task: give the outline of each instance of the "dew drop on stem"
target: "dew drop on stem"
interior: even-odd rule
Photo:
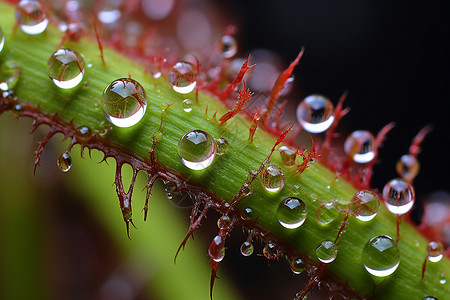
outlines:
[[[375,137],[369,132],[365,130],[358,130],[353,132],[349,135],[345,141],[344,146],[344,150],[348,157],[352,159],[354,162],[362,164],[371,162],[375,158],[376,154],[375,141]]]
[[[394,214],[401,215],[406,213],[410,211],[414,203],[415,199],[415,192],[413,186],[409,183],[403,179],[397,178],[390,181],[384,186],[382,194],[384,200],[387,208],[390,212]]]
[[[290,267],[293,273],[297,275],[302,273],[305,269],[306,265],[304,261],[300,258],[294,258],[290,263]]]
[[[218,228],[222,230],[229,230],[231,227],[231,222],[232,224],[230,217],[226,215],[223,215],[218,219],[217,224]]]
[[[334,107],[329,99],[321,95],[310,95],[304,99],[299,104],[296,111],[297,119],[300,125],[307,131],[311,133],[320,133],[325,131],[330,127],[334,120]]]
[[[284,174],[280,167],[269,165],[263,172],[261,176],[262,184],[265,189],[270,192],[276,192],[280,190],[284,185]]]
[[[24,33],[31,35],[36,35],[44,32],[47,27],[49,21],[44,9],[43,5],[40,1],[32,0],[21,0],[17,5],[16,14],[16,18],[20,28]]]
[[[253,244],[249,241],[246,241],[242,243],[240,247],[240,251],[242,255],[247,257],[253,254],[254,248]]]
[[[295,166],[296,152],[297,151],[293,148],[288,146],[282,146],[278,149],[283,165],[286,167],[291,167]]]
[[[84,61],[82,57],[77,51],[69,49],[59,49],[50,56],[47,64],[49,76],[57,87],[64,89],[70,89],[75,87],[82,81],[85,71],[85,65]]]
[[[316,250],[316,255],[320,262],[327,263],[327,264],[332,262],[336,259],[337,255],[337,246],[334,242],[327,240],[320,242],[320,244]]]
[[[212,136],[208,133],[202,130],[190,130],[181,137],[178,146],[178,152],[181,162],[187,167],[193,170],[202,170],[208,167],[213,161],[216,155],[216,147],[215,142]]]
[[[105,89],[103,93],[101,106],[107,119],[113,124],[119,127],[129,127],[134,125],[141,120],[145,113],[147,105],[147,97],[144,88],[135,80],[128,78],[120,78],[109,84]]]
[[[248,221],[255,220],[258,218],[259,214],[253,209],[249,207],[247,207],[243,209],[241,213],[241,219]]]
[[[216,262],[218,262],[222,261],[225,255],[225,251],[224,242],[223,238],[219,235],[218,235],[216,236],[215,236],[208,249],[208,253],[212,260]]]
[[[193,64],[184,61],[180,61],[175,64],[169,71],[168,76],[169,82],[172,86],[173,90],[181,94],[186,94],[192,92],[196,86],[197,82],[196,81],[196,68]]]
[[[63,173],[67,172],[71,169],[72,165],[72,163],[71,158],[69,154],[65,152],[59,158],[57,162],[58,167]]]
[[[396,270],[400,263],[400,253],[399,248],[396,242],[389,236],[384,235],[382,236],[376,236],[370,239],[367,243],[363,249],[362,256],[362,261],[366,270],[371,274],[378,277],[385,277],[390,275]]]
[[[289,197],[281,202],[278,207],[276,212],[276,216],[280,224],[285,228],[290,229],[294,229],[300,227],[305,222],[307,215],[307,208],[305,203],[300,199],[293,197]]]

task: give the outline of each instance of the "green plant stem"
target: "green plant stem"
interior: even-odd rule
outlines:
[[[81,52],[88,67],[81,87],[68,91],[61,91],[48,79],[46,62],[61,40],[61,34],[51,25],[45,33],[38,36],[27,36],[19,30],[12,36],[12,29],[14,24],[13,9],[8,5],[0,4],[0,17],[6,37],[6,45],[1,58],[2,62],[12,58],[22,66],[21,78],[15,90],[18,99],[40,106],[43,112],[57,114],[62,121],[72,121],[75,126],[87,126],[94,129],[106,119],[99,105],[103,90],[111,81],[129,75],[143,85],[147,92],[148,106],[146,114],[139,124],[130,128],[115,128],[105,137],[108,141],[127,149],[139,157],[146,159],[152,146],[152,136],[158,130],[162,108],[169,103],[175,103],[164,118],[162,140],[156,147],[156,157],[158,162],[170,171],[216,195],[217,199],[230,201],[245,182],[249,171],[258,169],[277,139],[262,130],[257,130],[253,146],[247,142],[249,122],[239,116],[233,117],[226,126],[220,127],[212,120],[212,114],[219,109],[219,116],[226,112],[216,100],[200,91],[197,104],[194,92],[186,96],[175,93],[167,82],[166,77],[155,80],[145,72],[143,66],[106,47],[104,53],[106,65],[102,65],[96,41],[87,39],[64,45]],[[242,202],[240,208],[249,206],[260,214],[256,226],[268,232],[279,242],[294,252],[305,254],[315,260],[315,249],[322,240],[334,240],[343,218],[327,226],[319,225],[315,219],[315,213],[321,204],[334,199],[350,199],[356,191],[348,182],[341,178],[335,179],[335,175],[319,163],[314,163],[300,176],[295,174],[293,169],[283,168],[278,154],[274,153],[271,163],[282,167],[286,177],[285,187],[277,193],[269,193],[262,188],[259,181],[252,184],[253,194]],[[379,299],[411,299],[431,295],[443,300],[450,292],[449,284],[441,285],[438,278],[441,271],[450,274],[450,261],[446,258],[435,264],[428,264],[424,281],[420,280],[422,263],[426,255],[427,242],[408,222],[402,222],[401,229],[400,249],[402,258],[398,270],[382,285],[374,291]],[[373,281],[361,263],[361,253],[365,244],[371,237],[379,235],[396,236],[396,218],[382,206],[376,218],[371,222],[363,223],[351,216],[343,235],[336,261],[327,266],[327,271],[341,282],[345,282],[361,296],[371,296],[373,291]],[[212,166],[203,171],[193,171],[186,168],[179,160],[177,147],[180,137],[190,129],[203,129],[216,138],[223,137],[229,141],[231,147],[227,154],[216,159]],[[274,212],[283,199],[292,196],[299,197],[308,205],[308,217],[304,225],[295,230],[284,229],[278,222]],[[195,104],[191,113],[182,111],[181,101],[188,96]],[[205,117],[206,107],[209,113]]]

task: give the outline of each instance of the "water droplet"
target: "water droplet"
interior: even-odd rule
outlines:
[[[194,65],[188,62],[182,61],[176,63],[170,70],[168,74],[168,78],[170,83],[175,91],[182,94],[186,94],[192,92],[196,85],[196,69]]]
[[[321,95],[311,95],[307,97],[298,105],[296,113],[297,115],[297,119],[301,126],[307,131],[311,133],[320,133],[326,130],[330,127],[334,120],[334,107],[329,99]]]
[[[385,235],[383,236],[376,236],[370,239],[363,249],[362,256],[362,261],[367,271],[371,274],[378,277],[383,277],[387,276],[391,274],[396,270],[399,265],[400,261],[400,254],[398,246],[396,242],[390,237]]]
[[[440,284],[445,284],[446,282],[446,275],[445,273],[441,273],[439,277]]]
[[[296,258],[291,261],[290,266],[293,273],[297,275],[301,273],[305,270],[306,265],[304,261],[300,258]]]
[[[49,77],[53,80],[54,84],[60,88],[65,89],[69,89],[74,87],[78,85],[82,80],[84,75],[85,69],[85,64],[83,59],[77,51],[69,49],[59,49],[51,55],[48,61],[48,71]]]
[[[387,208],[391,213],[401,215],[406,213],[411,210],[415,200],[415,192],[413,186],[403,179],[398,178],[390,181],[384,186],[382,194]]]
[[[353,197],[351,201],[348,206],[349,212],[357,218],[362,221],[370,221],[376,216],[380,206],[380,200],[378,199],[376,194],[368,190],[363,190],[356,193]]]
[[[112,127],[110,123],[106,121],[102,121],[102,122],[98,124],[95,128],[95,132],[101,137],[105,137],[108,132],[112,129]]]
[[[256,211],[249,207],[247,207],[243,209],[241,213],[241,219],[249,221],[251,220],[255,220],[259,215]]]
[[[362,164],[367,163],[371,161],[375,158],[376,154],[375,143],[375,139],[373,135],[369,132],[365,130],[357,130],[348,136],[344,144],[344,150],[346,154],[356,162]]]
[[[423,300],[439,300],[436,298],[431,296],[427,296],[422,299]]]
[[[20,29],[27,34],[34,35],[42,33],[47,27],[49,21],[44,10],[43,6],[40,1],[30,0],[20,0],[17,6],[16,13],[16,18],[19,24]]]
[[[208,249],[208,253],[211,258],[212,259],[216,262],[218,262],[222,261],[225,255],[225,252],[224,241],[220,235],[217,235],[213,240],[210,245]]]
[[[443,256],[443,246],[440,242],[432,241],[430,242],[429,243],[427,248],[428,254],[428,260],[432,262],[437,262],[441,260]]]
[[[280,190],[284,185],[284,174],[280,167],[275,166],[271,165],[266,168],[262,174],[262,184],[267,191],[272,192],[276,192]]]
[[[184,134],[181,138],[179,142],[179,147],[178,152],[181,162],[187,167],[193,170],[201,170],[207,168],[213,161],[215,157],[216,153],[215,141],[211,135],[204,131],[200,130],[191,130]]]
[[[263,255],[268,259],[273,259],[275,258],[277,254],[276,245],[271,242],[270,242],[266,244],[263,249]]]
[[[18,116],[20,116],[22,114],[24,109],[22,105],[18,103],[19,104],[15,104],[14,107],[14,113]]]
[[[278,220],[281,225],[286,228],[290,229],[294,229],[300,227],[305,222],[307,215],[307,211],[306,204],[301,200],[297,198],[293,197],[289,197],[281,202],[277,209],[276,214]]]
[[[253,244],[251,243],[252,242],[246,241],[242,243],[240,247],[240,251],[242,255],[247,257],[253,254],[254,248]]]
[[[216,142],[216,146],[217,152],[216,154],[219,156],[221,156],[227,153],[230,147],[228,141],[224,138],[220,138],[215,141]]]
[[[415,156],[408,154],[402,156],[396,164],[396,170],[399,175],[403,178],[408,181],[412,181],[417,175],[420,167],[420,165],[418,161]]]
[[[101,22],[105,24],[112,24],[117,22],[121,16],[121,13],[119,8],[120,6],[120,1],[116,0],[106,0],[102,8],[98,13],[97,16],[100,22]]]
[[[114,81],[105,88],[102,99],[102,108],[107,119],[113,124],[120,127],[129,127],[134,125],[141,120],[145,113],[147,105],[147,100],[144,88],[135,80],[127,78],[122,78]]]
[[[0,53],[2,52],[5,42],[5,37],[2,29],[0,26]]]
[[[59,158],[57,162],[57,164],[59,168],[62,172],[67,172],[71,169],[72,165],[71,158],[69,154],[67,153],[63,153]]]
[[[90,135],[91,133],[91,131],[89,127],[85,126],[82,126],[77,129],[78,133],[80,133],[82,135]]]
[[[222,230],[227,230],[231,228],[231,220],[229,216],[225,215],[223,215],[218,219],[217,224],[218,228]]]
[[[224,58],[230,58],[234,56],[237,52],[237,43],[235,38],[231,35],[223,35],[219,43],[219,48]]]
[[[327,225],[336,220],[339,215],[340,211],[335,207],[334,201],[329,201],[331,202],[324,203],[318,210],[316,216],[318,222],[324,225]]]
[[[316,255],[318,259],[322,262],[327,264],[332,262],[336,259],[337,253],[337,246],[334,242],[327,240],[326,240],[321,242],[321,243],[316,250]]]
[[[184,111],[187,112],[191,112],[192,110],[193,104],[192,100],[188,99],[184,99],[186,100],[183,100],[182,105]]]
[[[19,79],[21,69],[19,65],[16,61],[12,60],[6,60],[2,65],[0,69],[0,90],[4,91],[5,92],[13,90],[17,83]]]
[[[285,167],[291,167],[295,166],[296,152],[297,151],[293,148],[286,146],[281,146],[278,151],[279,151],[282,162]]]

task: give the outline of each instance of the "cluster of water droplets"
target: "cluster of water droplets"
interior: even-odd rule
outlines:
[[[16,18],[20,28],[24,33],[31,35],[36,35],[44,32],[47,27],[49,21],[47,16],[43,5],[40,1],[34,0],[22,0],[17,4],[16,13]]]
[[[354,162],[362,164],[371,162],[376,156],[375,138],[369,131],[363,130],[356,130],[349,135],[346,139],[344,145],[344,150],[347,156],[353,160]]]
[[[47,64],[49,76],[57,87],[64,89],[68,89],[76,87],[82,80],[85,72],[85,65],[84,61],[82,57],[77,51],[69,49],[59,49],[50,56]]]
[[[403,179],[397,178],[389,181],[384,187],[382,193],[383,198],[385,202],[387,208],[392,214],[402,215],[410,211],[415,201],[415,192],[413,187],[410,183]]]
[[[327,98],[321,95],[315,94],[307,97],[302,100],[299,104],[296,111],[297,119],[300,125],[307,131],[311,133],[320,133],[326,131],[330,127],[334,120],[334,107],[331,101]]]
[[[139,82],[130,78],[121,78],[116,80],[115,80],[106,87],[102,95],[101,106],[106,118],[113,124],[119,127],[129,127],[134,125],[142,119],[145,113],[147,106],[147,101],[146,92]]]

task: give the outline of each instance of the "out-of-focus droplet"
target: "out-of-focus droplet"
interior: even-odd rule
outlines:
[[[307,208],[305,203],[301,200],[297,198],[293,197],[289,197],[281,202],[276,212],[277,219],[282,226],[289,229],[294,229],[300,227],[305,222],[307,215]]]
[[[44,32],[47,27],[49,21],[44,9],[43,5],[40,1],[32,0],[21,0],[17,5],[16,14],[16,18],[19,24],[20,29],[25,33],[31,35],[36,35]]]
[[[4,61],[0,68],[0,90],[5,92],[13,90],[16,85],[18,81],[20,76],[21,68],[17,62],[13,60],[8,60]]]
[[[279,151],[282,162],[285,167],[291,167],[295,166],[296,152],[297,151],[293,148],[288,146],[282,146],[277,150]]]
[[[230,147],[228,141],[224,138],[220,138],[215,141],[216,142],[216,146],[217,152],[216,154],[219,156],[221,156],[227,153]]]
[[[72,165],[71,158],[69,154],[67,153],[63,153],[59,158],[57,162],[57,164],[59,168],[62,172],[67,172],[71,169]]]
[[[231,35],[223,35],[219,43],[219,48],[224,58],[230,58],[234,56],[237,52],[237,43],[235,38]]]
[[[1,53],[4,47],[5,41],[5,37],[2,29],[0,26],[0,53]]]
[[[187,167],[193,170],[201,170],[207,168],[213,161],[216,155],[216,149],[215,142],[212,136],[208,133],[202,130],[191,130],[184,134],[181,138],[179,142],[178,154],[182,163]]]
[[[188,62],[180,61],[175,64],[169,71],[168,76],[169,82],[174,90],[175,91],[182,94],[186,94],[192,92],[196,86],[197,82],[196,81],[196,69],[194,65]]]
[[[437,262],[441,260],[443,256],[443,246],[440,242],[434,241],[430,241],[427,248],[428,256],[428,260],[432,262]]]
[[[149,19],[154,20],[156,21],[165,19],[170,13],[172,11],[174,4],[175,0],[167,0],[163,1],[159,0],[142,0],[142,8],[144,13]]]
[[[362,255],[362,261],[367,271],[371,274],[378,277],[385,277],[392,274],[396,270],[400,263],[400,253],[399,248],[397,244],[391,237],[387,236],[375,236],[368,241],[363,250]]]
[[[322,241],[316,250],[316,255],[318,259],[322,262],[327,264],[332,262],[336,259],[337,253],[337,246],[334,242],[327,240],[323,241]]]
[[[141,120],[145,113],[147,105],[147,97],[144,88],[135,80],[128,78],[122,78],[114,81],[105,88],[102,99],[102,108],[107,119],[113,124],[120,127],[129,127],[134,125]]]
[[[311,133],[318,133],[322,132],[326,130],[330,127],[334,120],[334,107],[329,99],[321,95],[311,95],[307,97],[298,105],[296,113],[299,124],[307,131]]]
[[[284,185],[284,174],[280,167],[269,165],[264,171],[261,176],[262,184],[267,191],[272,192],[276,192],[280,190]]]
[[[344,144],[344,150],[347,155],[354,161],[362,164],[367,163],[371,161],[375,158],[376,154],[375,143],[375,139],[373,135],[369,132],[365,130],[357,130],[348,136]]]
[[[416,157],[412,155],[408,154],[402,156],[396,164],[396,170],[399,175],[406,180],[411,182],[417,175],[419,171],[420,165]]]
[[[413,186],[409,183],[403,179],[397,178],[390,181],[384,186],[382,194],[387,208],[390,212],[394,214],[401,215],[406,213],[410,211],[415,201],[415,192]]]
[[[117,22],[121,16],[120,6],[121,4],[121,0],[105,0],[103,6],[97,14],[98,20],[103,23],[106,24],[113,24]]]
[[[53,80],[54,84],[60,88],[64,89],[68,89],[72,88],[76,86],[82,81],[85,71],[85,64],[83,59],[77,51],[69,49],[59,49],[51,55],[48,61],[48,71],[49,77]]]

